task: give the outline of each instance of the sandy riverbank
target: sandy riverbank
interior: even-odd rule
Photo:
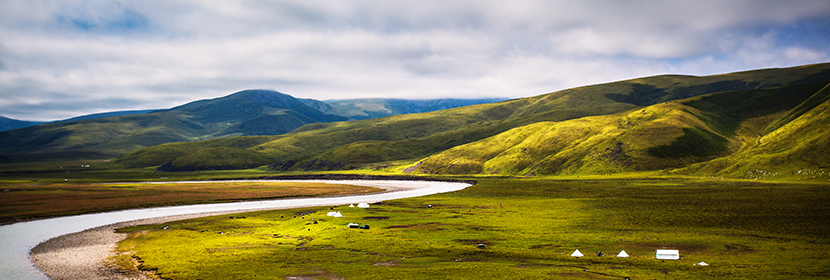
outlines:
[[[126,234],[118,234],[113,231],[118,228],[139,225],[157,224],[180,220],[209,216],[244,212],[248,212],[252,210],[242,210],[179,215],[145,219],[118,223],[90,229],[53,238],[40,244],[31,250],[30,257],[35,266],[54,280],[63,279],[147,279],[141,274],[125,274],[108,264],[107,259],[114,255],[117,242],[126,238]],[[382,188],[389,192],[417,189],[427,187],[422,184],[408,184],[400,182],[392,183],[380,181],[376,182],[364,181],[359,185]],[[267,209],[257,209],[261,211]]]

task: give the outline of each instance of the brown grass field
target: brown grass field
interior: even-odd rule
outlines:
[[[167,205],[195,204],[267,199],[321,196],[334,196],[378,192],[383,190],[375,188],[348,185],[302,182],[247,182],[243,183],[212,182],[208,183],[164,183],[160,184],[138,183],[92,184],[58,183],[8,185],[0,186],[0,225],[26,220],[78,214]]]

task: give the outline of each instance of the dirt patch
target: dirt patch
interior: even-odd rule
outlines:
[[[534,245],[529,248],[530,249],[538,249],[555,248],[559,248],[564,247],[563,245],[545,244],[537,244],[539,245]]]
[[[384,227],[384,229],[408,228],[426,229],[429,230],[443,230],[442,226],[450,226],[449,224],[445,224],[434,222],[428,222],[430,223],[418,224],[396,225],[395,225]]]
[[[553,278],[562,279],[607,279],[607,277],[600,276],[595,274],[585,273],[573,272],[570,272],[566,273],[552,273],[548,274],[556,277]]]
[[[729,245],[724,245],[725,248],[727,253],[737,254],[740,255],[752,253],[756,252],[756,250],[746,245],[740,244],[727,244]]]
[[[385,216],[366,216],[368,217],[363,217],[364,220],[387,220],[391,217]]]
[[[394,261],[389,261],[391,262],[384,262],[374,263],[373,266],[382,266],[386,267],[397,266],[398,262]]]
[[[474,245],[483,244],[489,247],[495,244],[494,240],[495,241],[501,241],[504,239],[486,239],[488,240],[482,239],[455,239],[454,241],[462,244],[469,245]]]
[[[284,279],[297,280],[315,280],[323,278],[323,279],[332,280],[343,280],[346,278],[341,277],[329,272],[323,271],[311,271],[308,275],[298,276],[288,276]]]

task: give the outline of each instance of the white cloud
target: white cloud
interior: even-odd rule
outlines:
[[[170,107],[198,99],[218,97],[247,88],[270,88],[301,97],[323,99],[369,97],[425,98],[454,97],[512,97],[527,96],[583,85],[664,73],[707,74],[767,67],[777,67],[828,61],[830,47],[779,42],[783,29],[805,20],[830,19],[830,2],[824,1],[471,1],[205,1],[0,1],[0,43],[0,114],[19,119],[48,120],[104,111]]]

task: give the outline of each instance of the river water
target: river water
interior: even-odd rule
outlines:
[[[191,205],[138,209],[46,219],[0,226],[0,279],[18,280],[23,279],[49,279],[44,273],[35,268],[29,257],[30,250],[39,244],[52,238],[89,229],[116,223],[144,219],[187,214],[235,211],[252,211],[269,209],[313,207],[320,206],[355,204],[362,202],[372,203],[381,201],[457,191],[470,186],[466,183],[423,181],[306,181],[310,182],[323,182],[337,184],[345,184],[396,189],[400,190],[384,193],[350,196],[254,201],[230,203]]]

